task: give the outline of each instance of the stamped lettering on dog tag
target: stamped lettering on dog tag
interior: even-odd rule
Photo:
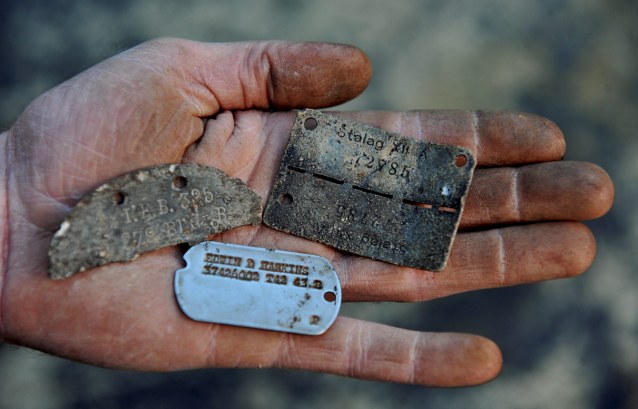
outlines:
[[[424,142],[312,110],[305,110],[298,113],[264,215],[264,222],[271,227],[360,255],[400,265],[435,271],[444,268],[456,232],[475,165],[475,159],[467,148]]]
[[[182,165],[164,165],[135,171],[113,179],[86,196],[74,207],[52,239],[49,251],[49,274],[52,279],[62,279],[84,270],[113,262],[129,261],[146,252],[175,244],[199,242],[214,234],[239,226],[261,223],[261,201],[259,196],[238,179],[230,177],[218,169],[192,164]]]
[[[192,320],[311,335],[318,335],[326,331],[337,317],[341,302],[341,291],[337,274],[326,259],[319,256],[208,241],[201,243],[189,249],[184,256],[187,266],[176,272],[174,284],[177,300],[183,312]]]

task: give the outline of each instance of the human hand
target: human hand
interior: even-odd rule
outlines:
[[[294,113],[278,110],[302,107],[326,107],[351,99],[364,89],[370,77],[370,66],[362,52],[350,47],[320,44],[259,43],[208,44],[166,39],[149,42],[105,61],[48,92],[32,103],[10,130],[2,135],[4,185],[0,213],[4,218],[0,264],[0,334],[4,340],[96,365],[144,370],[173,370],[204,367],[281,367],[320,371],[369,379],[444,386],[458,386],[484,382],[499,374],[501,353],[491,341],[474,335],[420,333],[342,317],[323,335],[315,337],[196,322],[185,317],[178,308],[173,291],[173,274],[184,262],[176,246],[146,254],[132,262],[104,266],[58,282],[47,278],[47,250],[52,236],[67,213],[80,197],[109,179],[135,169],[166,163],[194,162],[218,168],[242,180],[266,200],[294,119]],[[422,301],[465,291],[575,276],[588,268],[595,254],[595,242],[587,227],[575,221],[599,217],[610,208],[614,187],[605,172],[590,163],[559,162],[565,150],[561,131],[547,120],[531,115],[500,112],[433,111],[400,113],[360,112],[340,115],[420,139],[469,147],[479,162],[447,268],[438,273],[399,267],[345,253],[259,225],[243,227],[217,235],[214,240],[316,254],[329,258],[340,276],[344,301]]]

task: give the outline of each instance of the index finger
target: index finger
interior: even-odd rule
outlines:
[[[561,160],[565,152],[565,142],[563,134],[557,125],[548,119],[534,114],[508,111],[423,110],[404,112],[380,112],[368,111],[353,113],[340,113],[339,115],[349,119],[366,123],[386,130],[429,142],[467,147],[476,157],[478,166],[520,165],[540,162]]]
[[[565,151],[565,142],[562,132],[553,122],[538,115],[505,111],[474,111],[446,110],[436,111],[387,112],[382,111],[330,112],[335,115],[429,142],[461,146],[470,149],[475,156],[479,167],[502,166],[515,166],[533,163],[561,160]],[[222,113],[207,121],[205,131],[198,143],[187,150],[184,161],[214,166],[231,175],[242,179],[265,200],[268,196],[295,119],[292,112],[235,111]]]

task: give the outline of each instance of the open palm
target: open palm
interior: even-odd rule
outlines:
[[[184,264],[178,247],[156,250],[128,263],[107,265],[58,282],[47,279],[47,251],[53,232],[80,197],[109,179],[135,169],[166,163],[192,162],[212,166],[241,179],[266,201],[295,116],[285,109],[336,105],[356,96],[366,87],[371,72],[366,56],[355,48],[339,45],[271,43],[206,44],[164,38],[149,42],[105,61],[41,96],[33,102],[10,130],[2,135],[6,203],[1,268],[0,331],[5,340],[96,365],[147,370],[172,370],[189,368],[274,366],[314,370],[370,379],[448,386],[481,383],[497,375],[501,365],[500,351],[491,341],[474,335],[420,333],[341,317],[322,337],[295,335],[190,321],[179,310],[173,292],[173,273]],[[611,204],[614,189],[606,173],[590,163],[559,162],[565,150],[562,134],[550,121],[531,115],[500,112],[423,111],[402,113],[384,112],[339,113],[347,117],[420,139],[468,147],[475,153],[478,165],[447,268],[439,274],[401,267],[359,257],[270,229],[264,225],[243,227],[217,235],[215,240],[322,255],[330,260],[341,278],[344,301],[421,301],[464,291],[573,276],[587,269],[595,255],[595,242],[589,230],[577,221],[604,215]]]

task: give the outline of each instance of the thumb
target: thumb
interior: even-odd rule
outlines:
[[[214,44],[174,39],[158,39],[144,44],[140,47],[150,48],[154,54],[168,57],[171,65],[178,64],[178,69],[187,75],[193,96],[197,95],[203,111],[200,116],[211,115],[221,110],[246,109],[286,109],[306,107],[320,108],[339,104],[354,98],[364,90],[371,78],[371,66],[366,54],[353,46],[322,43],[256,42]]]

